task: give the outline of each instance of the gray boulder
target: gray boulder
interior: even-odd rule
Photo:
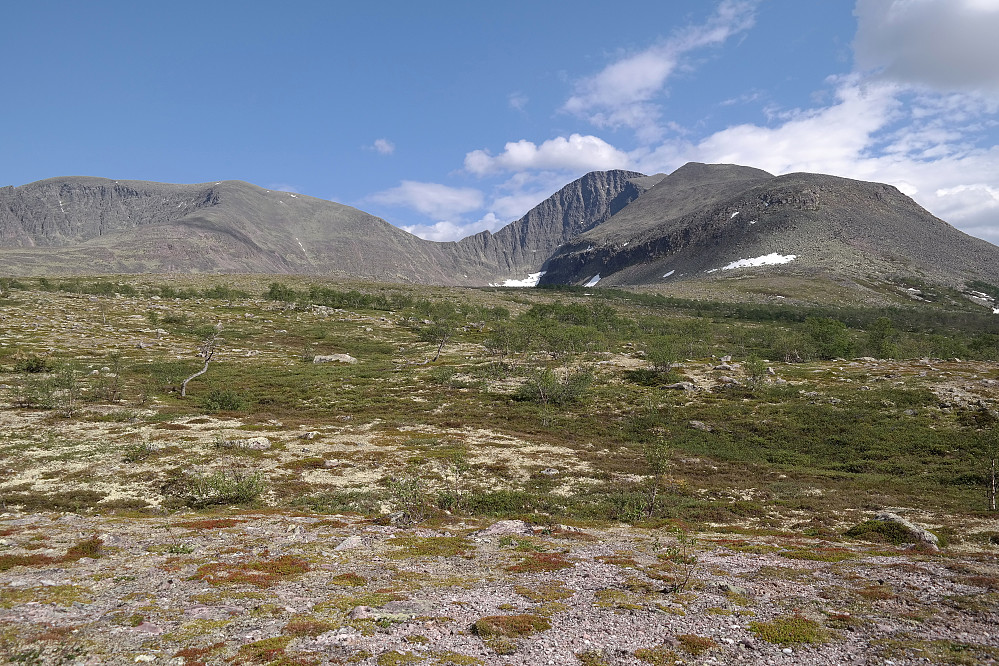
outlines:
[[[927,545],[935,549],[939,549],[939,540],[937,536],[927,530],[904,518],[892,512],[882,512],[876,515],[874,519],[878,521],[896,523],[908,530],[918,541]]]
[[[316,355],[313,360],[313,364],[330,363],[340,363],[355,364],[359,361],[357,359],[347,354],[335,354],[331,355]]]

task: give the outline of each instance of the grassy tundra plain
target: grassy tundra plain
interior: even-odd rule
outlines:
[[[596,289],[458,289],[259,277],[144,278],[10,279],[0,282],[0,567],[8,583],[0,591],[0,651],[14,663],[536,663],[547,654],[568,663],[700,663],[711,658],[778,659],[842,656],[977,664],[999,656],[999,636],[974,632],[997,619],[999,525],[991,508],[992,463],[999,451],[999,318],[955,291],[921,289],[919,301],[887,289],[875,305],[851,306],[848,298],[809,304],[743,291],[735,302]],[[886,508],[932,530],[942,547],[935,551],[898,524],[869,520]],[[624,616],[656,627],[652,644],[627,630],[601,640],[597,632]],[[776,602],[763,588],[788,584],[812,590]],[[480,532],[499,519],[521,519],[506,533]],[[449,612],[432,605],[449,589]],[[574,577],[595,566],[589,585]],[[473,607],[473,597],[491,599],[489,608]]]

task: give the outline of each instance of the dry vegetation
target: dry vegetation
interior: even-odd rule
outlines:
[[[711,659],[777,660],[930,659],[938,663],[986,663],[997,656],[999,523],[988,505],[989,461],[996,455],[999,337],[980,306],[943,305],[879,311],[718,304],[602,291],[464,290],[199,278],[188,281],[149,278],[64,282],[30,280],[0,284],[0,572],[0,653],[15,663],[443,663],[701,663]],[[894,525],[864,522],[887,507],[933,530],[944,547],[931,553]],[[477,532],[499,518],[525,520],[537,530],[482,536]],[[198,348],[209,337],[218,341],[208,369],[180,394],[181,383],[206,365]],[[313,360],[347,354],[357,363]]]

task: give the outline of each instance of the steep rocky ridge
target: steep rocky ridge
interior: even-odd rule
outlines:
[[[496,234],[484,232],[452,244],[424,241],[376,217],[347,206],[298,194],[268,190],[238,181],[185,185],[79,177],[51,179],[22,186],[0,188],[0,271],[11,274],[142,272],[217,272],[336,274],[392,281],[476,286],[538,272],[559,245],[606,220],[644,192],[658,178],[627,171],[593,172],[569,184]]]
[[[490,281],[523,277],[528,274],[543,270],[548,259],[562,245],[578,235],[596,227],[616,213],[621,211],[664,176],[646,176],[637,172],[613,170],[602,172],[592,172],[572,182],[538,205],[517,221],[511,223],[494,234],[487,231],[462,239],[454,244],[454,251],[458,259],[470,274],[488,277]]]
[[[683,166],[604,224],[567,244],[550,260],[544,282],[579,284],[601,275],[601,285],[653,285],[679,279],[708,278],[734,274],[722,269],[733,262],[774,254],[796,258],[786,264],[737,270],[884,279],[907,276],[958,285],[971,278],[999,282],[999,247],[963,233],[934,216],[892,186],[817,174],[794,173],[776,177],[755,169],[725,165],[692,165]]]

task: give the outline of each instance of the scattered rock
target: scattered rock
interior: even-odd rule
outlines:
[[[533,534],[533,530],[529,524],[521,520],[501,520],[486,528],[475,533],[474,536],[491,536],[514,535],[529,535]]]
[[[319,431],[309,431],[300,435],[300,439],[307,440],[312,440],[319,436]]]
[[[745,588],[729,584],[730,583],[718,583],[718,589],[722,592],[726,594],[730,594],[744,596],[747,594]]]
[[[266,437],[260,436],[250,438],[231,440],[230,445],[235,448],[242,448],[254,450],[267,450],[271,448],[271,441]]]
[[[358,606],[351,610],[348,617],[353,620],[369,619],[376,620],[389,620],[399,622],[410,620],[416,617],[432,615],[433,606],[426,601],[410,600],[392,601],[379,608],[374,608],[367,606]]]
[[[687,381],[671,384],[664,387],[667,389],[671,389],[687,391],[695,391],[696,389],[695,385],[691,382],[685,382]]]
[[[339,543],[334,549],[336,551],[340,551],[357,548],[363,546],[363,539],[357,534],[349,536]]]
[[[713,427],[701,421],[695,420],[691,420],[688,425],[693,429],[708,432],[713,432]]]
[[[330,363],[341,363],[354,364],[359,363],[357,359],[347,354],[335,354],[331,355],[316,355],[313,359],[313,364]]]

